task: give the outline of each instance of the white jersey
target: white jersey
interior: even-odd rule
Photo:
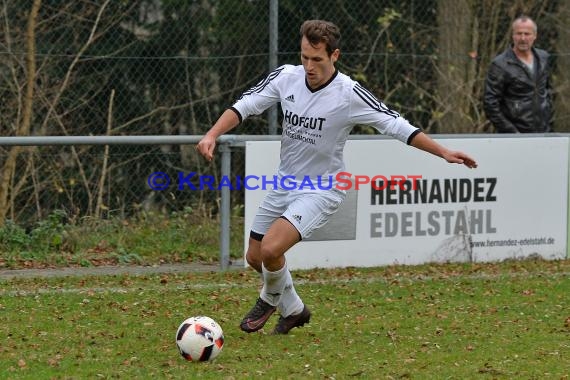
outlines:
[[[343,150],[351,129],[356,125],[370,125],[383,134],[389,135],[407,144],[420,131],[396,112],[388,108],[370,92],[348,76],[337,71],[328,82],[316,89],[310,89],[306,81],[303,65],[284,65],[271,72],[267,77],[255,86],[244,92],[232,108],[238,115],[241,121],[252,115],[257,115],[276,103],[280,101],[283,114],[279,177],[292,176],[300,180],[308,176],[312,179],[333,177],[339,172],[344,171]]]

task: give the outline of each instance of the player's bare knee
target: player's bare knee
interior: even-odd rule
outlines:
[[[258,254],[253,253],[252,251],[248,250],[246,254],[246,259],[247,263],[257,271],[260,272],[262,271],[262,259],[260,255]]]
[[[274,261],[280,258],[285,253],[270,244],[264,243],[262,243],[260,251],[262,260],[265,264],[265,262]]]
[[[250,238],[249,241],[248,248],[246,254],[246,259],[247,263],[257,271],[261,273],[262,267],[261,269],[262,263],[262,257],[260,252],[261,242],[255,239]]]

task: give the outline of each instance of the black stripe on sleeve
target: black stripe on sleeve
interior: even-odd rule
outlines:
[[[271,73],[256,85],[242,93],[242,94],[239,99],[243,98],[245,96],[249,95],[253,93],[258,93],[262,91],[271,81],[277,77],[284,68],[285,67],[279,67],[271,72]]]
[[[415,136],[419,134],[420,132],[421,134],[421,130],[419,129],[416,130],[409,136],[407,140],[407,144],[410,145]]]
[[[367,104],[373,109],[379,112],[384,113],[392,117],[396,118],[400,116],[397,112],[390,109],[381,102],[369,91],[363,87],[359,83],[355,83],[354,90],[357,95]]]
[[[232,107],[228,108],[232,111],[238,116],[239,122],[240,123],[242,123],[243,119],[242,115],[241,114],[237,109],[232,106]]]

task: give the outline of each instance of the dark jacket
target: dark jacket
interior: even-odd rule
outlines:
[[[490,66],[486,79],[484,95],[484,112],[499,133],[526,133],[533,132],[538,133],[551,132],[553,118],[551,92],[549,80],[550,72],[549,55],[546,51],[533,48],[535,76],[532,76],[527,66],[517,58],[511,47],[495,57]]]

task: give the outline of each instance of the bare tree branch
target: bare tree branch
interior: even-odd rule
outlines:
[[[100,20],[105,9],[111,0],[106,0],[99,10],[88,38],[77,54],[75,55],[74,59],[68,68],[66,74],[62,83],[44,118],[41,129],[42,134],[46,134],[47,126],[51,116],[59,102],[62,95],[69,85],[70,79],[75,67],[82,56],[95,40],[95,34],[99,25]],[[68,132],[63,124],[59,124],[64,135],[68,135]]]

